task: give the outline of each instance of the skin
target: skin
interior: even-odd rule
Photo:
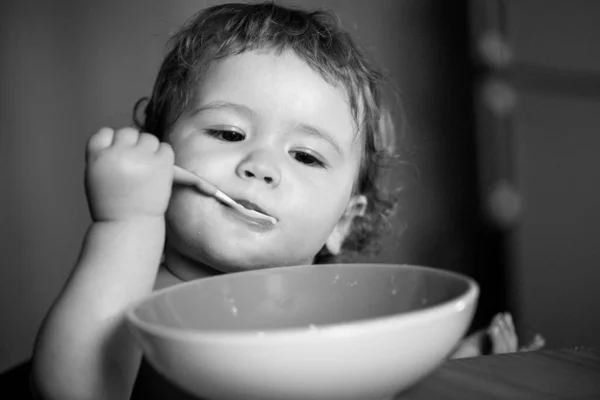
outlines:
[[[352,196],[361,156],[361,142],[344,91],[329,84],[303,61],[291,53],[278,54],[249,52],[214,63],[199,86],[194,104],[174,126],[167,138],[175,152],[178,165],[207,179],[231,197],[252,201],[280,221],[270,229],[255,229],[231,217],[230,209],[211,197],[202,196],[192,188],[175,188],[167,214],[168,245],[167,260],[188,258],[194,261],[193,269],[167,262],[172,272],[187,279],[215,272],[229,272],[286,265],[311,264],[314,256],[328,240],[341,218],[358,198]],[[365,204],[361,195],[358,203]]]

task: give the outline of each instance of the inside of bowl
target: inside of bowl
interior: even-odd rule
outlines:
[[[428,268],[409,266],[378,264],[334,264],[280,268],[231,274],[185,283],[158,293],[136,308],[135,315],[144,322],[162,326],[192,330],[262,331],[275,329],[315,327],[380,317],[412,311],[434,306],[456,298],[468,290],[469,282],[459,275]]]

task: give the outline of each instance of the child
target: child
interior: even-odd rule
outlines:
[[[229,4],[209,8],[194,16],[173,38],[171,50],[162,64],[140,128],[100,129],[87,144],[86,193],[93,220],[72,273],[39,332],[33,356],[32,384],[40,399],[130,398],[142,354],[124,326],[123,311],[156,288],[215,274],[281,266],[325,262],[350,251],[364,251],[382,231],[395,205],[381,187],[382,162],[392,156],[394,132],[381,92],[382,76],[327,14],[296,11],[269,3],[259,4]],[[200,175],[243,204],[277,218],[277,224],[267,225],[246,219],[212,197],[203,195],[192,188],[173,185],[173,164]]]

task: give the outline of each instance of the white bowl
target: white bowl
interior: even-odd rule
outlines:
[[[275,268],[222,275],[189,282],[158,291],[128,310],[127,319],[149,362],[157,371],[183,389],[205,400],[355,400],[378,400],[389,399],[421,380],[446,360],[471,323],[478,299],[479,287],[475,281],[461,274],[426,267],[388,264],[334,264]]]

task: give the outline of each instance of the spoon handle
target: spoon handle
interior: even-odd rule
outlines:
[[[173,170],[173,178],[175,183],[195,186],[197,188],[205,195],[211,196],[241,213],[252,217],[267,221],[273,224],[277,223],[277,219],[273,217],[263,214],[253,210],[249,210],[236,202],[220,190],[213,184],[207,181],[203,178],[190,171],[184,169],[178,166],[174,165]]]
[[[181,184],[193,185],[206,195],[214,197],[226,204],[233,206],[237,206],[237,204],[230,198],[222,192],[213,184],[207,181],[203,178],[195,174],[176,165],[174,165],[173,171],[174,182]]]

